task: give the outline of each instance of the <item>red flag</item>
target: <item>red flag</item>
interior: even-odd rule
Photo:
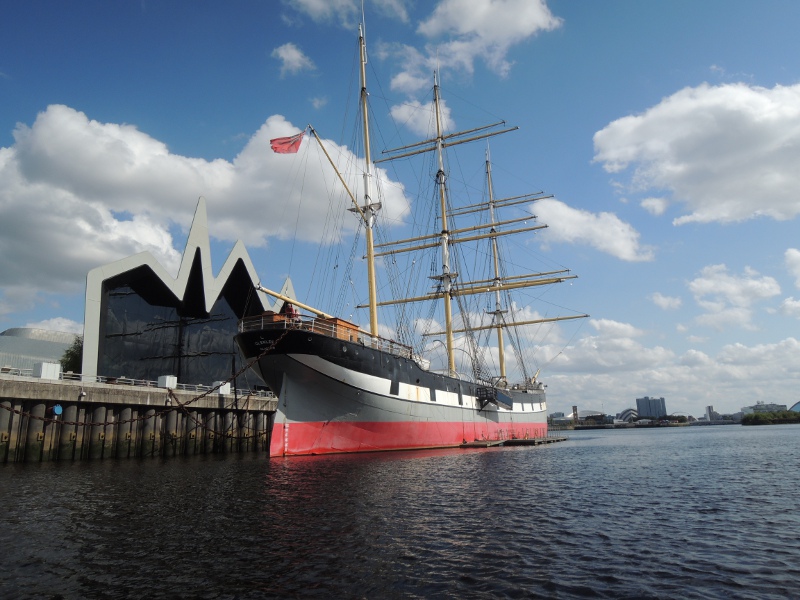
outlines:
[[[271,149],[275,152],[284,154],[291,153],[297,153],[305,132],[305,130],[293,136],[271,139],[270,142]]]

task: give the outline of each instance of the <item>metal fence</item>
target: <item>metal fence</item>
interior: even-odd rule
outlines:
[[[68,371],[69,372],[59,374],[58,380],[133,386],[159,388],[158,382],[149,380],[122,377],[88,376]],[[22,369],[10,367],[1,367],[0,374],[38,379],[33,373],[33,369]],[[203,393],[220,386],[178,383],[174,389],[185,391]],[[274,397],[273,391],[257,389],[240,390],[236,391],[243,395],[248,395],[256,397]]]

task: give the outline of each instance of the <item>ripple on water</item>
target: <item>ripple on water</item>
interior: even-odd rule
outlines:
[[[568,442],[545,447],[324,457],[272,461],[247,457],[79,464],[7,465],[0,469],[0,547],[4,548],[0,578],[0,598],[284,598],[288,597],[353,598],[791,598],[800,572],[800,523],[797,515],[796,483],[786,465],[798,465],[800,426],[753,429],[736,427],[574,433]]]

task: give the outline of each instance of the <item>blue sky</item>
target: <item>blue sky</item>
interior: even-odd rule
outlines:
[[[725,413],[759,401],[795,404],[800,375],[800,248],[797,221],[800,210],[800,40],[800,4],[790,1],[625,1],[445,0],[433,3],[381,0],[366,5],[372,109],[382,134],[374,143],[376,151],[418,139],[413,127],[429,99],[433,66],[440,66],[444,97],[456,130],[503,118],[521,129],[491,143],[500,195],[541,189],[556,197],[534,210],[549,227],[528,244],[543,261],[568,267],[580,278],[553,294],[558,303],[592,318],[560,327],[540,353],[552,410],[591,409],[619,412],[644,395],[665,397],[669,411],[700,415],[708,404]],[[315,244],[328,222],[326,181],[311,178],[300,212],[292,201],[301,168],[294,158],[270,154],[267,139],[296,132],[309,122],[345,156],[351,143],[343,115],[352,116],[353,60],[360,5],[350,0],[290,2],[4,2],[0,18],[0,330],[28,325],[81,332],[85,275],[92,268],[146,249],[175,273],[198,196],[207,198],[214,264],[219,268],[236,240],[242,238],[265,284],[276,288],[290,274],[300,295],[313,301]],[[401,216],[413,182],[391,172],[387,211]],[[472,151],[479,174],[482,146]]]

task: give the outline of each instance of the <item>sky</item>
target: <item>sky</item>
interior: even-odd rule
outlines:
[[[703,0],[574,2],[565,0],[376,0],[364,6],[372,119],[382,134],[373,140],[374,152],[416,141],[428,121],[433,72],[438,69],[449,131],[501,120],[520,129],[491,141],[493,172],[500,196],[541,190],[554,196],[532,209],[547,229],[530,236],[525,248],[544,263],[569,268],[578,278],[560,286],[551,303],[591,317],[555,326],[540,350],[541,379],[548,385],[548,411],[599,410],[612,415],[634,405],[637,396],[665,397],[668,412],[701,416],[709,404],[724,414],[761,401],[792,405],[800,399],[800,227],[800,4],[792,0]],[[290,275],[300,300],[319,302],[317,243],[323,236],[342,237],[353,231],[353,221],[331,216],[328,205],[332,184],[317,159],[271,154],[269,139],[293,134],[312,124],[341,164],[352,162],[356,144],[345,126],[353,117],[354,56],[361,5],[354,0],[193,2],[28,0],[0,4],[0,328],[35,327],[82,333],[86,274],[93,268],[147,250],[175,274],[199,196],[207,200],[214,269],[219,269],[236,241],[243,240],[265,286],[276,288]],[[402,221],[415,201],[411,173],[381,164],[387,220]],[[471,151],[475,165],[459,161],[451,178],[479,188],[484,146]]]

